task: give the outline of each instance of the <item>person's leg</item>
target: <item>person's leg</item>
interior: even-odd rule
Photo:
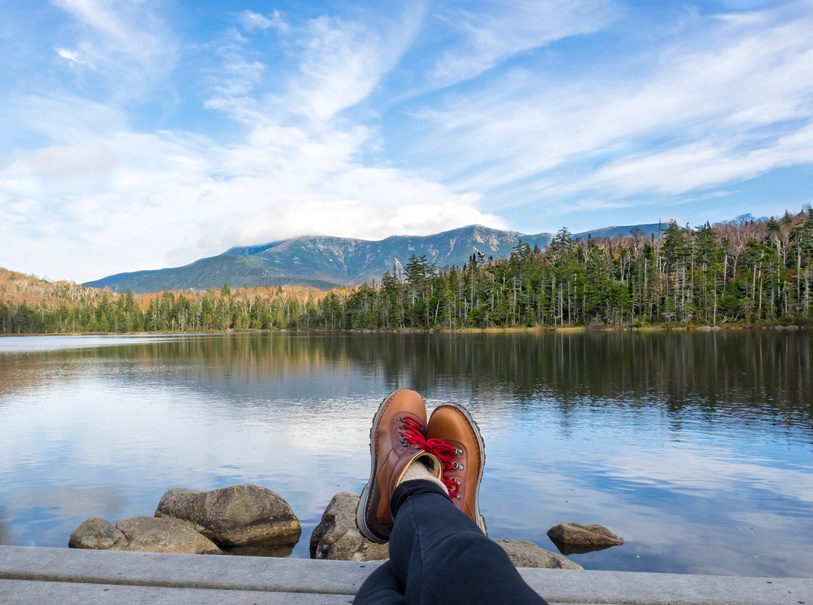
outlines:
[[[396,589],[404,594],[406,603],[546,603],[522,579],[505,552],[485,535],[476,524],[480,521],[477,494],[485,460],[483,443],[475,422],[466,411],[456,406],[439,406],[428,425],[423,399],[413,391],[402,389],[385,398],[374,418],[371,433],[371,475],[360,499],[356,521],[362,535],[376,542],[390,541],[390,563],[369,576],[359,591],[360,602],[369,603],[374,595],[397,600]]]
[[[497,544],[490,540],[468,516],[457,509],[443,489],[430,481],[407,481],[398,486],[389,504],[395,521],[390,540],[390,561],[393,574],[408,603],[422,604],[443,603],[522,603],[544,604],[544,600],[524,582],[507,555]]]
[[[404,593],[395,576],[390,562],[387,561],[370,574],[360,588],[353,602],[356,605],[404,605],[405,601]]]

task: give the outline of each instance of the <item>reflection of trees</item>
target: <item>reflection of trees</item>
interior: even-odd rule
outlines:
[[[698,411],[708,419],[774,417],[777,422],[813,425],[813,374],[812,359],[813,338],[802,332],[740,331],[736,332],[657,332],[653,333],[599,332],[579,333],[419,334],[275,333],[184,336],[118,346],[61,350],[57,352],[0,356],[0,372],[4,376],[0,394],[28,386],[50,375],[64,377],[59,365],[70,359],[103,365],[114,361],[119,374],[141,377],[159,374],[162,380],[215,384],[228,382],[228,389],[252,384],[259,388],[270,380],[304,380],[349,365],[360,377],[381,375],[388,388],[405,385],[430,393],[440,387],[477,396],[483,402],[502,394],[529,405],[543,397],[555,401],[564,415],[575,406],[660,406],[677,424],[689,409],[696,418]]]
[[[36,387],[49,377],[58,372],[53,360],[53,354],[34,353],[0,354],[0,398],[6,395]],[[0,399],[0,409],[4,400]],[[68,377],[62,375],[63,379]]]
[[[733,413],[744,419],[769,414],[784,422],[813,421],[813,402],[805,395],[813,392],[812,341],[806,334],[757,331],[713,333],[664,332],[654,333],[598,332],[580,333],[437,334],[267,334],[193,338],[151,344],[143,353],[151,359],[175,360],[205,367],[208,373],[252,377],[309,375],[327,365],[354,364],[360,373],[383,372],[389,386],[408,384],[421,391],[431,391],[439,386],[476,394],[498,391],[512,394],[526,404],[542,396],[551,397],[564,408],[575,404],[595,406],[615,405],[636,406],[660,405],[677,419],[685,408],[701,411],[710,418]]]
[[[704,414],[708,419],[732,417],[748,420],[769,415],[784,423],[813,423],[813,403],[807,395],[813,391],[812,342],[808,334],[755,331],[713,333],[627,333],[621,332],[513,334],[376,335],[339,341],[341,353],[365,367],[382,367],[391,383],[410,384],[420,390],[431,390],[437,385],[475,393],[508,392],[526,404],[541,397],[553,398],[565,413],[571,405],[662,406],[669,415],[679,419],[687,409]]]

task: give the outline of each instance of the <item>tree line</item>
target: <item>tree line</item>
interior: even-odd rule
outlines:
[[[114,332],[300,329],[447,329],[522,326],[634,326],[810,324],[811,317],[810,282],[813,275],[813,208],[794,214],[786,213],[781,218],[755,219],[747,214],[732,221],[693,227],[670,223],[656,234],[633,233],[627,236],[576,239],[563,227],[544,250],[520,242],[508,258],[494,259],[475,252],[463,266],[439,268],[422,256],[412,256],[404,267],[397,266],[373,283],[325,292],[310,288],[248,288],[156,293],[148,295],[118,294],[64,283],[29,301],[10,298],[9,279],[0,280],[0,333]]]

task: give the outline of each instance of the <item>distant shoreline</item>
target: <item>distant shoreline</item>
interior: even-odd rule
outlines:
[[[790,324],[768,324],[764,325],[746,324],[725,324],[716,326],[698,325],[676,325],[670,326],[658,325],[636,326],[515,326],[478,328],[470,327],[454,329],[446,328],[429,328],[367,329],[356,328],[347,330],[335,329],[252,329],[219,331],[211,330],[121,332],[69,332],[0,334],[0,338],[19,336],[116,336],[157,335],[182,335],[272,333],[351,333],[364,334],[368,333],[387,334],[478,334],[559,332],[563,333],[610,332],[707,332],[753,330],[798,331],[809,331],[813,326]]]

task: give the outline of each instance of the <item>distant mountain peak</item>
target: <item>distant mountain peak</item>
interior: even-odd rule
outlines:
[[[110,276],[85,284],[96,287],[107,287],[119,292],[129,289],[136,294],[164,289],[204,289],[208,286],[220,288],[225,283],[234,286],[253,286],[298,284],[327,289],[343,285],[356,285],[380,280],[386,271],[401,273],[412,255],[425,256],[439,268],[464,265],[475,252],[496,259],[508,257],[520,241],[543,248],[551,241],[553,233],[527,234],[474,224],[427,236],[395,235],[379,240],[367,240],[324,235],[304,236],[262,244],[233,247],[218,256],[201,259],[183,267],[125,273]],[[631,229],[638,228],[645,232],[657,231],[658,224],[623,227],[609,227],[591,231],[594,236],[609,236],[629,233]],[[573,235],[577,238],[588,236],[586,232]]]

